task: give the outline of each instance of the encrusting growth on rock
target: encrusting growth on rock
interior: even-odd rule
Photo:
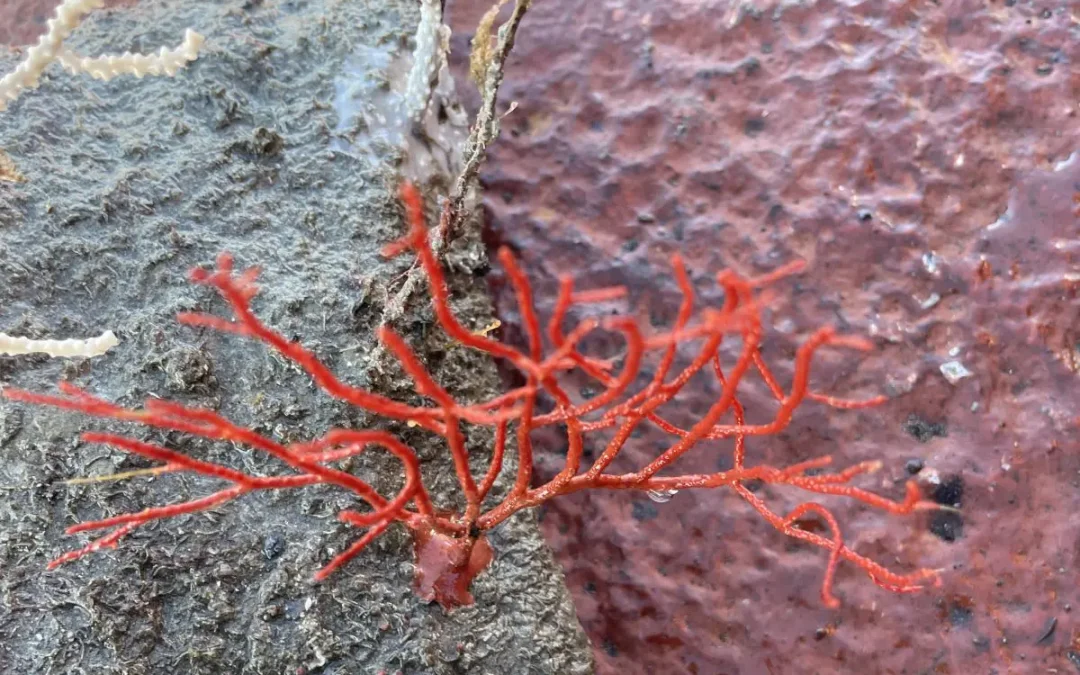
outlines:
[[[253,491],[292,489],[328,483],[353,492],[367,508],[341,511],[339,519],[364,531],[355,542],[314,574],[319,581],[351,560],[390,526],[399,522],[411,531],[415,545],[417,593],[448,608],[471,603],[470,582],[488,566],[494,554],[485,534],[518,511],[568,493],[589,489],[624,489],[669,493],[675,490],[730,487],[778,530],[829,553],[821,595],[826,606],[836,607],[832,584],[840,561],[848,561],[884,589],[907,593],[939,580],[934,570],[897,573],[847,547],[832,512],[811,500],[782,515],[744,485],[747,481],[788,486],[813,495],[845,497],[898,516],[937,506],[922,499],[917,483],[908,482],[904,499],[897,502],[852,485],[855,478],[880,468],[880,462],[865,462],[828,474],[828,455],[787,466],[752,465],[746,458],[746,437],[776,434],[789,425],[794,409],[807,400],[843,410],[881,404],[883,397],[857,402],[812,392],[808,384],[814,352],[826,346],[865,350],[872,346],[864,339],[842,336],[829,327],[816,330],[797,351],[791,388],[785,392],[761,357],[762,324],[759,312],[769,295],[759,289],[799,270],[796,263],[763,277],[747,279],[725,270],[715,276],[724,291],[723,305],[696,310],[694,292],[681,259],[673,258],[674,274],[684,295],[674,324],[665,332],[648,334],[633,317],[586,318],[565,330],[571,310],[620,299],[627,293],[622,287],[577,291],[571,278],[563,278],[553,314],[542,329],[527,277],[507,249],[497,255],[516,293],[528,346],[523,351],[466,328],[451,310],[444,273],[431,248],[418,189],[407,183],[401,190],[409,227],[408,235],[383,249],[388,257],[414,252],[427,276],[436,320],[450,339],[508,363],[522,374],[525,383],[489,400],[465,405],[440,385],[402,337],[384,325],[377,337],[397,358],[428,406],[409,405],[342,382],[309,350],[265,325],[252,311],[257,269],[235,272],[230,255],[222,254],[214,271],[194,269],[192,281],[215,288],[232,309],[233,319],[198,313],[181,313],[180,322],[254,338],[304,369],[325,393],[369,412],[416,426],[446,439],[465,507],[455,514],[437,510],[425,485],[416,453],[388,431],[336,429],[313,441],[283,444],[207,410],[150,398],[141,411],[119,407],[64,382],[57,396],[5,389],[5,397],[245,445],[276,457],[292,470],[281,475],[256,476],[157,445],[113,434],[89,432],[82,437],[162,463],[162,472],[191,472],[225,481],[225,488],[201,498],[74,525],[67,532],[105,531],[105,535],[52,561],[50,568],[116,544],[123,536],[151,521],[212,509]],[[385,496],[359,477],[337,467],[339,461],[376,445],[400,459],[405,481],[397,495]],[[715,377],[723,391],[691,428],[681,428],[664,417],[663,407],[698,374]],[[625,474],[607,471],[638,425],[653,424],[670,436],[670,444],[643,468]],[[733,468],[715,473],[670,475],[667,469],[701,441],[730,438],[733,443]],[[532,431],[553,425],[567,432],[565,467],[548,482],[534,486]],[[736,390],[751,370],[761,377],[779,404],[772,422],[748,425]],[[466,424],[495,430],[491,464],[478,474],[464,443]],[[595,331],[621,335],[626,348],[619,360],[603,360],[583,354],[579,347]],[[516,478],[504,498],[488,500],[510,446],[518,453]],[[596,383],[599,394],[576,402],[559,381],[568,371],[578,371]],[[592,463],[583,467],[585,434],[602,431],[607,444]],[[720,364],[720,349],[729,335],[739,337],[738,357],[727,369]],[[824,522],[828,537],[800,528],[797,523],[813,515]],[[687,348],[688,364],[675,370],[679,347]],[[654,366],[651,376],[643,376],[645,363]]]

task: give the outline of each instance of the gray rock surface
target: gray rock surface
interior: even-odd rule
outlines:
[[[51,68],[40,90],[27,93],[0,116],[0,144],[28,181],[0,184],[0,331],[34,337],[85,337],[112,328],[122,343],[108,355],[88,361],[50,360],[41,356],[0,357],[0,383],[51,393],[66,378],[110,400],[133,406],[152,395],[207,406],[281,440],[311,439],[333,426],[391,428],[416,448],[439,507],[456,507],[456,481],[442,440],[350,408],[315,389],[309,377],[253,341],[178,325],[176,311],[225,311],[213,292],[187,283],[187,271],[227,249],[240,265],[263,268],[255,309],[270,325],[312,349],[345,380],[409,401],[413,385],[389,358],[368,359],[385,298],[409,260],[383,261],[378,248],[403,231],[395,191],[402,169],[416,161],[395,142],[392,98],[418,14],[414,0],[278,2],[150,2],[131,10],[95,13],[68,42],[88,54],[172,45],[188,26],[208,37],[201,59],[177,77],[97,82]],[[448,613],[412,593],[412,544],[406,532],[395,525],[355,561],[321,584],[311,582],[311,573],[358,536],[334,517],[353,497],[330,487],[251,495],[208,513],[180,517],[140,529],[117,547],[46,573],[45,562],[87,540],[62,534],[70,524],[206,494],[218,484],[189,474],[67,486],[62,481],[147,466],[142,460],[78,440],[84,428],[123,432],[254,472],[281,472],[277,463],[250,450],[4,401],[0,403],[0,673],[581,673],[591,671],[591,656],[561,578],[530,513],[520,514],[491,533],[496,560],[473,584],[477,604]],[[397,325],[446,387],[466,400],[492,395],[499,385],[495,365],[450,342],[434,324],[424,295]],[[482,278],[488,262],[474,230],[453,245],[449,254],[456,310],[479,328],[492,316]],[[400,464],[373,451],[358,458],[351,469],[388,493],[401,485]],[[478,466],[484,466],[491,439],[478,432],[469,439]],[[431,146],[433,183],[454,154]],[[8,72],[19,55],[3,54],[0,72]]]

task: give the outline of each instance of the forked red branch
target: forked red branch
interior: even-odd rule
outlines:
[[[395,522],[411,530],[415,544],[417,592],[448,607],[471,603],[470,584],[494,556],[485,534],[519,510],[586,488],[666,491],[729,486],[778,531],[818,547],[828,554],[821,594],[827,607],[839,604],[832,592],[837,565],[846,560],[889,591],[908,592],[939,581],[933,569],[896,573],[846,546],[836,517],[822,504],[811,500],[780,516],[744,484],[749,481],[788,486],[812,495],[846,497],[898,516],[933,507],[910,481],[903,501],[893,501],[851,484],[880,465],[870,461],[827,474],[828,455],[784,467],[748,464],[744,445],[748,437],[777,434],[787,426],[796,407],[808,400],[843,410],[881,404],[882,398],[854,402],[817,393],[808,388],[814,352],[826,346],[865,350],[872,346],[863,339],[841,336],[828,326],[813,333],[796,353],[791,388],[785,392],[759,354],[762,328],[759,312],[769,293],[760,289],[800,269],[793,264],[765,277],[748,280],[726,270],[715,277],[725,292],[723,305],[695,311],[694,293],[682,261],[676,256],[672,266],[684,298],[673,326],[667,332],[647,333],[632,317],[583,318],[567,332],[570,312],[587,314],[587,306],[622,298],[625,288],[577,291],[571,278],[563,278],[553,314],[542,328],[526,276],[507,249],[498,256],[516,293],[528,346],[523,351],[469,329],[452,313],[444,273],[429,244],[419,191],[407,183],[401,190],[410,231],[383,251],[388,257],[414,251],[428,277],[434,313],[441,328],[454,341],[504,361],[521,372],[524,384],[488,401],[464,405],[440,385],[403,338],[384,325],[377,336],[412,379],[416,393],[434,405],[416,407],[340,381],[311,351],[268,327],[252,311],[257,270],[235,273],[230,255],[220,255],[215,271],[193,270],[192,281],[215,288],[232,310],[232,319],[198,313],[180,314],[181,323],[254,338],[303,368],[327,394],[372,413],[410,423],[443,438],[452,459],[464,506],[459,512],[438,511],[425,485],[416,453],[388,431],[334,429],[311,442],[284,444],[231,422],[214,412],[150,398],[141,410],[123,409],[62,381],[59,396],[6,388],[5,397],[248,446],[279,459],[291,471],[280,475],[252,475],[150,443],[112,434],[86,433],[83,437],[161,463],[161,473],[190,472],[223,481],[225,487],[204,497],[74,525],[67,532],[104,532],[103,536],[52,561],[50,568],[118,543],[121,538],[150,521],[213,509],[253,491],[295,489],[327,483],[355,493],[362,508],[340,512],[339,519],[363,531],[358,540],[314,574],[318,581],[344,565]],[[338,468],[340,461],[363,451],[375,445],[401,460],[405,482],[397,495],[383,495],[358,476]],[[663,409],[692,379],[714,376],[722,389],[712,406],[688,429],[665,419]],[[568,451],[564,468],[550,480],[534,486],[532,432],[555,424],[566,430]],[[649,464],[624,474],[608,470],[635,431],[642,424],[654,425],[670,436],[670,443]],[[669,467],[703,440],[731,439],[733,468],[708,474],[672,474]],[[751,371],[761,377],[779,404],[772,422],[747,425],[737,389]],[[587,356],[578,347],[595,330],[621,335],[626,347],[617,362]],[[471,461],[465,445],[466,425],[495,429],[491,463],[481,471]],[[576,403],[564,387],[567,372],[575,370],[597,383],[598,395]],[[517,453],[516,479],[504,498],[490,497],[509,450]],[[584,467],[584,435],[601,431],[608,440],[600,456]],[[739,338],[738,355],[725,373],[719,351],[729,335]],[[798,527],[800,519],[820,517],[829,533],[826,537]],[[645,382],[644,365],[656,366]]]

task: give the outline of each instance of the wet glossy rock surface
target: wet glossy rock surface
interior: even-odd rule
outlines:
[[[666,259],[677,250],[686,257],[703,302],[720,300],[710,276],[726,266],[753,275],[798,258],[809,262],[807,273],[780,285],[763,354],[787,376],[794,347],[811,329],[826,323],[873,338],[879,349],[865,358],[831,352],[813,372],[815,387],[841,395],[889,394],[890,402],[877,409],[846,413],[807,403],[784,434],[747,443],[751,460],[786,463],[830,453],[838,466],[880,458],[885,468],[859,484],[898,499],[905,479],[916,474],[928,497],[958,510],[894,518],[838,500],[828,500],[851,546],[896,569],[943,568],[943,588],[903,597],[880,590],[850,566],[841,566],[836,591],[844,607],[825,611],[817,593],[827,554],[800,546],[773,531],[731,492],[683,492],[660,504],[642,494],[586,493],[555,501],[544,509],[544,530],[560,558],[603,673],[905,673],[1076,672],[1080,665],[1078,612],[1080,469],[1080,211],[1080,117],[1080,25],[1076,3],[982,2],[814,2],[535,2],[511,59],[503,101],[517,101],[483,175],[492,244],[512,245],[533,272],[540,298],[552,298],[558,274],[573,273],[581,287],[629,284],[635,305],[661,325],[673,319],[678,297]],[[459,62],[487,0],[449,2]],[[664,436],[650,432],[634,439],[616,468],[634,468],[656,455]],[[729,464],[730,449],[719,444],[696,451],[680,470],[714,470]],[[751,420],[768,420],[775,406],[756,380],[745,398]],[[684,421],[701,412],[716,393],[702,389],[679,402]],[[512,335],[517,308],[495,273],[493,286]],[[764,489],[761,493],[777,511],[796,504],[798,495]],[[560,468],[558,438],[551,438],[543,462],[548,475]]]

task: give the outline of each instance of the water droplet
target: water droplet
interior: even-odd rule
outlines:
[[[647,491],[648,498],[657,503],[666,503],[670,501],[674,495],[678,494],[678,490],[673,489],[671,490],[651,490]]]

